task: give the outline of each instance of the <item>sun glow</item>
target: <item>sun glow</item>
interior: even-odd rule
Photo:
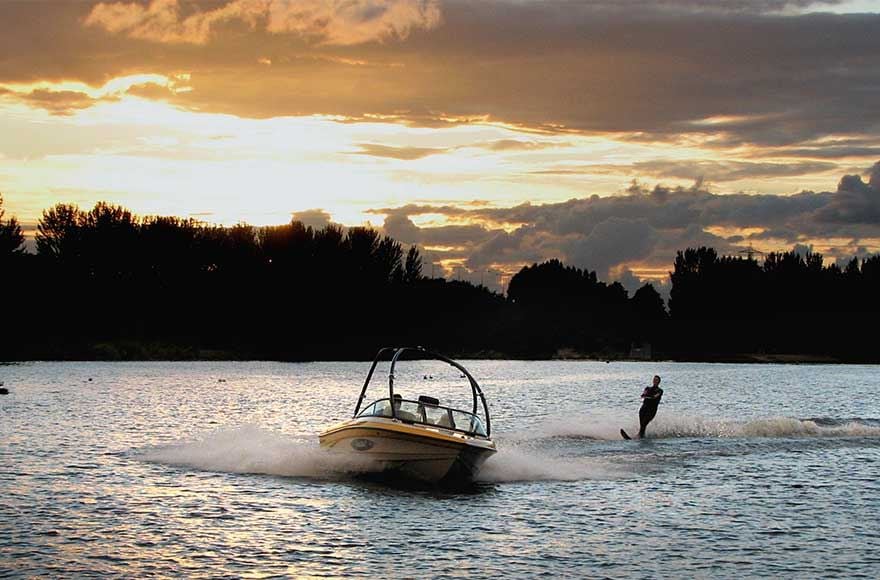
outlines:
[[[318,209],[338,224],[380,226],[397,207],[423,236],[426,261],[450,276],[484,279],[489,271],[509,275],[526,262],[558,256],[568,242],[553,241],[545,250],[539,240],[520,236],[530,248],[478,266],[468,261],[476,242],[466,236],[503,240],[505,234],[536,227],[516,212],[471,211],[509,208],[528,202],[534,205],[651,191],[656,184],[717,193],[792,193],[808,186],[820,191],[836,170],[834,164],[816,162],[804,172],[771,174],[790,161],[784,153],[762,157],[758,148],[746,145],[727,150],[737,155],[725,157],[715,146],[716,134],[698,133],[661,142],[643,139],[637,133],[579,134],[564,128],[538,130],[485,119],[448,116],[448,126],[416,126],[400,115],[365,114],[356,118],[339,115],[280,116],[257,118],[197,110],[186,104],[189,93],[201,90],[189,73],[120,75],[99,86],[73,81],[0,84],[0,187],[6,208],[31,234],[42,211],[61,201],[89,208],[100,200],[123,205],[140,215],[176,215],[224,225],[246,222],[257,226],[284,223],[295,213]],[[706,226],[703,231],[743,247],[765,229]],[[641,279],[666,280],[669,267],[651,263],[622,262],[615,271],[622,276],[628,269]],[[857,253],[865,249],[851,240],[814,240],[817,250]],[[692,122],[719,130],[754,118],[721,114]],[[787,249],[785,240],[758,239],[754,247],[763,251]],[[839,145],[837,135],[810,141],[809,146]],[[572,238],[590,235],[587,230],[566,232]],[[268,57],[253,66],[275,67]]]
[[[24,223],[33,224],[41,210],[61,200],[88,206],[102,199],[125,205],[137,213],[197,216],[208,221],[227,224],[247,221],[259,225],[287,221],[293,212],[319,207],[329,212],[335,221],[352,225],[376,219],[370,208],[392,207],[425,200],[440,200],[452,204],[471,204],[475,198],[492,205],[509,205],[517,198],[551,202],[582,194],[585,183],[595,192],[611,194],[622,185],[620,176],[589,177],[577,182],[555,175],[540,177],[532,173],[579,155],[604,156],[618,160],[627,151],[637,157],[648,153],[642,145],[610,141],[604,138],[566,136],[564,141],[520,132],[508,126],[479,123],[442,128],[421,128],[380,121],[353,123],[325,116],[248,119],[231,115],[192,111],[171,103],[130,93],[134,88],[151,85],[177,91],[185,89],[191,77],[184,73],[173,76],[142,74],[117,77],[98,87],[79,82],[7,84],[0,105],[3,112],[0,136],[0,168],[7,205]],[[36,91],[62,97],[73,93],[92,101],[75,104],[61,113],[35,102],[26,99]],[[469,220],[438,216],[417,216],[423,225],[468,224]],[[383,144],[384,150],[363,150],[363,143]],[[424,148],[428,154],[409,154],[410,148]],[[519,224],[504,224],[509,232]]]

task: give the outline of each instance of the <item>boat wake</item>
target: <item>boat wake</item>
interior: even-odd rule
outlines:
[[[659,439],[684,438],[739,438],[854,437],[880,437],[880,420],[860,418],[803,418],[774,417],[740,421],[720,420],[695,416],[664,413],[649,425],[648,434],[650,438]],[[631,434],[638,433],[638,426],[632,415],[596,414],[545,422],[525,431],[513,432],[504,438],[519,441],[559,437],[580,438],[600,440],[622,440],[619,431],[622,426]]]
[[[139,451],[137,457],[146,462],[189,467],[207,471],[258,474],[310,478],[331,478],[369,471],[368,466],[356,458],[338,454],[330,454],[320,449],[317,440],[299,439],[253,426],[246,426],[212,432],[199,439]]]
[[[487,460],[478,476],[477,481],[494,483],[540,481],[569,481],[618,479],[628,474],[606,462],[594,458],[584,457],[555,457],[543,451],[513,445],[501,447],[497,454]]]
[[[332,480],[345,479],[370,473],[371,466],[357,456],[326,452],[319,447],[316,440],[292,437],[253,426],[245,426],[212,432],[198,439],[138,451],[135,457],[145,462],[191,468],[211,472],[271,475],[275,476]],[[585,457],[576,462],[570,459],[554,458],[527,448],[520,448],[513,442],[487,461],[476,481],[487,483],[523,481],[570,481],[588,479],[609,479],[618,475],[611,467]]]
[[[205,471],[333,480],[342,480],[370,473],[371,466],[358,456],[329,453],[321,449],[312,436],[294,437],[253,426],[245,426],[212,432],[197,440],[139,450],[135,457],[146,462],[187,467]],[[612,480],[631,475],[632,471],[621,463],[583,453],[589,449],[565,447],[557,449],[547,444],[553,440],[621,441],[619,433],[620,426],[638,432],[631,418],[609,414],[596,414],[542,423],[527,430],[502,434],[499,438],[499,452],[485,463],[477,478],[479,482],[490,483],[546,481]],[[860,418],[810,418],[800,419],[780,417],[742,421],[727,421],[667,413],[653,422],[649,430],[650,437],[656,439],[693,438],[837,438],[880,437],[880,420]]]

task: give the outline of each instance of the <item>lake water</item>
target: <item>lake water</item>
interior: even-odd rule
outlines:
[[[467,490],[423,489],[363,482],[317,448],[317,431],[350,416],[369,363],[32,363],[0,367],[0,378],[11,392],[0,400],[0,576],[251,577],[281,576],[456,577],[467,576],[546,577],[879,577],[880,569],[880,367],[565,362],[464,361],[487,393],[498,454],[488,461],[477,483]],[[456,373],[422,362],[404,364],[398,379],[405,397],[437,393],[443,402],[469,408],[468,394]],[[618,428],[636,431],[639,394],[655,373],[663,376],[664,400],[645,441],[621,441]],[[370,399],[386,396],[379,382]]]

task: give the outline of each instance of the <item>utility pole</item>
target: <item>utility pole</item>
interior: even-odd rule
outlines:
[[[738,254],[745,255],[749,261],[753,260],[754,255],[764,256],[764,252],[761,251],[754,248],[750,242],[747,248],[739,251]]]

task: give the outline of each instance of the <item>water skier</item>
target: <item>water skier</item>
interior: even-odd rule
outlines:
[[[639,411],[640,427],[639,434],[639,438],[645,438],[645,430],[648,425],[654,418],[659,404],[663,394],[663,390],[659,386],[661,379],[659,375],[653,376],[653,383],[651,387],[646,387],[641,395],[642,405]]]

